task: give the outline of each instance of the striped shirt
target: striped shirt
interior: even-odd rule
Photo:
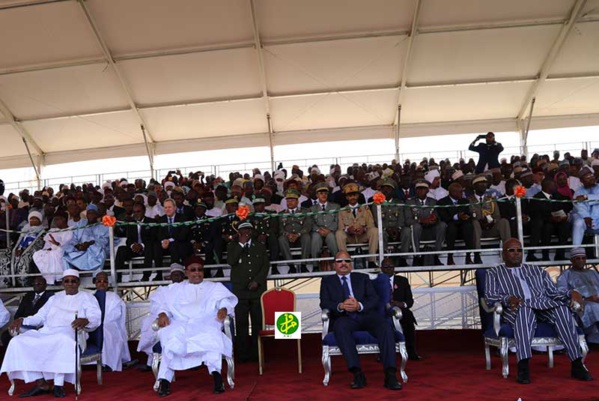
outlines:
[[[570,291],[561,290],[555,285],[546,271],[541,267],[527,264],[523,264],[519,267],[507,268],[504,263],[487,271],[486,279],[485,294],[487,301],[491,303],[500,302],[507,306],[507,300],[512,296],[516,296],[524,300],[524,305],[534,309],[544,310],[555,308],[556,306],[565,305],[570,298]],[[518,275],[511,271],[518,268]]]

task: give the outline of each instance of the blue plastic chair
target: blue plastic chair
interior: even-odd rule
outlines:
[[[78,383],[77,394],[81,394],[81,370],[82,365],[96,362],[97,370],[97,382],[101,385],[103,381],[102,378],[102,361],[103,339],[103,325],[105,314],[106,291],[102,290],[97,290],[94,294],[101,310],[101,325],[94,330],[88,333],[88,338],[85,344],[85,349],[82,349],[77,366]]]

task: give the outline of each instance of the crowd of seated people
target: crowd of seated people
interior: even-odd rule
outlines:
[[[123,244],[117,248],[116,266],[120,271],[131,258],[142,257],[143,281],[150,280],[153,267],[162,267],[164,257],[169,254],[171,263],[181,263],[192,254],[203,254],[208,266],[226,263],[227,244],[237,240],[240,218],[236,213],[241,204],[250,208],[255,240],[267,246],[270,261],[293,259],[292,250],[299,247],[302,259],[326,257],[357,243],[363,253],[376,254],[380,245],[387,251],[394,247],[403,253],[419,251],[422,240],[434,242],[434,251],[448,250],[446,264],[455,265],[453,254],[457,240],[462,240],[467,250],[464,264],[482,264],[479,249],[483,238],[505,239],[518,236],[514,189],[521,185],[527,190],[522,202],[523,225],[529,246],[570,245],[581,245],[586,235],[599,233],[599,207],[595,206],[599,191],[599,148],[590,155],[584,149],[578,158],[570,154],[519,156],[494,161],[500,150],[492,135],[486,134],[486,144],[471,145],[471,150],[481,153],[480,162],[425,159],[419,162],[369,164],[353,164],[343,172],[340,165],[331,165],[327,172],[315,165],[306,172],[295,166],[288,170],[281,166],[274,172],[255,170],[250,174],[230,173],[227,180],[197,172],[186,175],[174,170],[160,180],[113,180],[102,184],[60,185],[57,189],[46,187],[32,194],[27,190],[1,197],[0,228],[8,228],[17,258],[39,235],[41,245],[32,258],[30,273],[41,272],[49,283],[59,280],[65,268],[101,271],[109,249],[108,228],[98,223],[105,215],[114,216],[118,221],[138,224],[116,224],[115,235]],[[384,193],[387,202],[382,206],[383,244],[379,244],[377,207],[372,203],[376,192]],[[318,271],[320,263],[289,262],[289,273]],[[527,261],[551,260],[546,248],[539,253],[528,251]],[[207,268],[207,276],[223,276],[222,268]],[[554,260],[565,260],[565,251],[558,248]],[[411,264],[422,265],[425,258],[415,256]],[[376,258],[370,257],[364,265],[374,268]],[[437,255],[426,264],[443,264]],[[397,265],[406,266],[409,262],[402,256]],[[0,230],[1,240],[6,242],[6,233]],[[270,274],[279,274],[276,264]]]
[[[201,319],[218,319],[213,331],[220,334],[221,323],[230,312],[260,322],[257,300],[265,289],[269,261],[287,260],[291,273],[310,271],[304,260],[333,254],[338,284],[333,275],[327,277],[331,287],[342,286],[354,267],[347,244],[366,245],[368,254],[377,254],[379,246],[417,252],[424,241],[430,241],[436,250],[452,251],[460,238],[466,245],[465,264],[481,264],[481,239],[492,237],[503,241],[504,256],[519,249],[520,259],[508,267],[521,267],[522,245],[512,237],[517,237],[516,187],[523,186],[526,192],[521,201],[524,230],[531,246],[561,244],[553,259],[567,264],[565,248],[585,242],[585,234],[599,234],[599,185],[599,148],[588,157],[584,149],[579,157],[537,155],[498,160],[484,159],[485,146],[477,146],[482,162],[425,159],[418,163],[353,164],[343,175],[340,165],[331,165],[328,174],[323,174],[318,166],[311,166],[305,174],[298,166],[273,172],[231,173],[228,180],[195,172],[186,176],[175,170],[160,180],[116,180],[97,185],[61,185],[56,193],[50,186],[31,195],[27,190],[4,197],[0,222],[10,221],[3,241],[10,235],[15,258],[25,253],[36,240],[40,245],[32,257],[31,273],[42,273],[33,280],[34,289],[62,280],[66,295],[78,294],[79,270],[93,270],[99,292],[108,289],[108,275],[101,273],[109,248],[108,227],[97,223],[105,216],[114,216],[118,222],[113,233],[122,243],[115,256],[118,271],[130,258],[140,257],[144,281],[151,280],[152,267],[161,267],[167,254],[176,271],[187,274],[188,281],[166,287],[172,296],[153,312],[162,331],[158,335],[165,353],[159,374],[159,396],[169,395],[174,371],[190,367],[171,349],[182,306],[207,288],[215,294]],[[350,278],[350,285],[331,301],[332,308],[349,314],[347,323],[366,310],[355,297],[369,299]],[[580,261],[560,283],[561,288],[584,279],[589,290],[575,299],[596,302],[596,275],[587,278],[583,268],[586,252],[579,248],[569,256]],[[217,283],[202,286],[204,277],[222,277],[227,254],[233,255],[230,264],[238,265],[232,293]],[[216,394],[224,391],[220,368],[220,354],[230,356],[233,344],[222,336],[222,348],[210,364]],[[395,376],[392,346],[384,347],[385,387],[394,390],[402,388]],[[90,298],[85,316],[72,327],[98,327],[96,302]],[[352,389],[366,386],[366,380],[356,361],[350,361],[344,351],[353,378]],[[576,352],[572,352],[572,375],[582,380],[592,380]],[[110,369],[117,370],[131,357],[124,352],[105,358]],[[528,383],[528,354],[521,354],[518,381]],[[28,396],[48,393],[50,388],[44,378],[29,376],[38,382]],[[597,334],[597,320],[591,308],[584,327],[590,336]],[[61,383],[73,380],[58,372],[55,381],[55,397],[64,396]],[[438,254],[428,261],[416,254],[413,265],[442,265]],[[485,135],[488,153],[495,157],[500,153],[492,135]],[[388,261],[382,267],[394,290],[399,289]],[[256,360],[256,347],[245,344],[245,361]],[[122,307],[115,298],[114,314],[122,327]],[[246,220],[236,213],[242,205],[254,213]],[[67,302],[60,293],[51,298],[51,305]],[[380,192],[386,200],[379,211],[374,202]],[[16,329],[24,323],[37,322],[38,314],[28,320],[17,319]],[[300,248],[300,262],[293,263],[292,248]],[[534,251],[527,252],[527,261],[540,261]],[[419,360],[411,338],[410,359]],[[451,251],[445,260],[448,265],[456,264]],[[406,301],[394,299],[402,309],[410,308]],[[2,369],[7,372],[29,371],[7,366]],[[368,267],[375,267],[375,257],[367,257]],[[549,260],[550,254],[545,248],[539,258]],[[407,266],[407,258],[398,258],[397,265]],[[237,320],[238,333],[248,329]],[[311,264],[312,271],[318,271],[320,264]],[[29,337],[21,337],[14,349]],[[275,266],[269,273],[279,274]],[[384,241],[379,243],[379,228]],[[160,270],[155,279],[163,279]]]

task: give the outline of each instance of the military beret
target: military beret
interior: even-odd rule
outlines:
[[[329,192],[329,188],[327,183],[323,182],[319,183],[318,182],[315,186],[315,192],[319,192],[324,191]]]
[[[482,175],[479,175],[473,179],[472,184],[476,184],[482,182],[487,183],[487,179],[486,176]]]
[[[397,186],[396,183],[393,179],[389,178],[384,178],[386,179],[383,179],[380,185],[381,187],[384,186],[388,186],[393,188],[394,190]]]
[[[223,203],[228,204],[239,203],[238,199],[234,196],[229,198]]]
[[[291,198],[298,199],[300,196],[300,192],[294,189],[287,189],[289,190],[285,191],[285,198]]]
[[[359,192],[359,188],[358,184],[354,183],[349,183],[343,186],[343,193],[347,195],[348,194],[358,193]]]
[[[242,222],[238,225],[238,229],[240,229],[247,228],[252,229],[254,228],[252,224],[248,221],[247,220]]]
[[[416,189],[421,188],[427,188],[427,190],[430,186],[430,184],[427,180],[421,179],[416,181],[415,186]]]

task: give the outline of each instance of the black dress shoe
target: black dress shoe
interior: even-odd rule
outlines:
[[[281,273],[277,270],[279,269],[275,266],[273,266],[271,271],[271,275],[278,275]]]
[[[417,266],[423,266],[423,261],[422,257],[415,256],[413,259],[412,264],[412,266],[416,267]]]
[[[447,262],[447,264],[448,266],[455,265],[454,259],[452,255],[448,255]]]
[[[593,381],[593,378],[584,365],[581,358],[572,361],[571,370],[571,376],[576,379],[583,381]]]
[[[377,267],[376,263],[372,261],[369,261],[368,264],[368,268],[371,269],[376,269]]]
[[[354,379],[352,383],[351,384],[351,389],[360,389],[366,386],[366,378],[363,372],[361,371],[357,371],[359,372],[354,373]]]
[[[483,264],[480,254],[476,253],[474,257],[474,264]]]
[[[66,395],[66,393],[63,386],[54,386],[53,390],[53,394],[55,398],[64,398]]]
[[[398,380],[395,373],[395,370],[390,370],[385,372],[385,374],[384,387],[391,390],[399,390],[403,389],[401,384]]]
[[[49,389],[42,389],[40,386],[36,385],[28,391],[19,395],[18,398],[26,398],[47,394],[51,393]]]
[[[422,357],[416,353],[409,353],[408,356],[408,360],[413,361],[420,361],[424,358]]]
[[[474,264],[471,258],[470,254],[466,254],[465,261],[465,265],[469,265]]]
[[[530,384],[529,359],[523,359],[518,362],[517,382],[521,384]]]
[[[434,265],[437,266],[442,266],[444,265],[439,258],[440,257],[435,256],[434,259]]]
[[[158,391],[158,396],[163,397],[167,396],[171,394],[170,386],[170,382],[164,379],[160,379]]]
[[[222,378],[221,374],[219,372],[214,371],[212,374],[214,382],[213,394],[217,394],[224,393],[225,391],[225,387]]]
[[[309,273],[309,271],[306,266],[307,265],[302,264],[301,265],[300,269],[301,273]]]
[[[295,266],[293,265],[291,265],[289,269],[288,274],[293,274],[297,273],[297,270]]]
[[[399,257],[397,263],[398,267],[407,267],[409,266],[405,258],[401,257]]]
[[[541,259],[537,258],[534,254],[529,253],[526,258],[526,261],[529,262],[537,262]]]

